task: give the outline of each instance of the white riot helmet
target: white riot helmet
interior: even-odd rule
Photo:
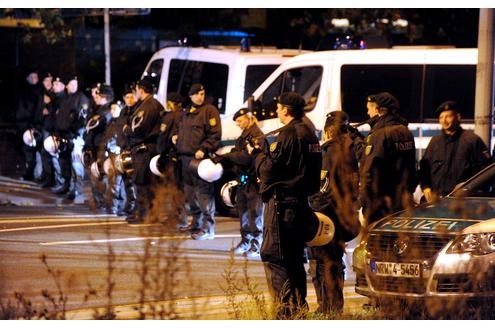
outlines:
[[[236,196],[237,188],[239,184],[239,182],[235,180],[231,180],[223,185],[221,188],[220,194],[224,203],[229,207],[235,207],[236,201]]]
[[[103,163],[103,169],[104,173],[108,176],[113,176],[115,172],[115,170],[112,158],[110,157],[108,157]]]
[[[196,170],[199,177],[204,180],[208,182],[213,182],[219,180],[223,173],[223,166],[219,163],[215,164],[211,159],[202,159],[204,160],[193,159],[190,163],[190,167],[194,170]]]
[[[59,150],[59,143],[58,139],[54,136],[49,135],[46,139],[45,139],[43,144],[44,146],[44,148],[50,155],[55,156],[58,154]]]
[[[315,212],[308,222],[305,241],[307,246],[322,246],[327,244],[332,241],[335,233],[335,228],[334,224],[330,218],[326,215],[320,212]]]
[[[42,141],[40,132],[33,128],[30,129],[27,129],[23,134],[23,141],[27,146],[31,147],[35,147]]]
[[[152,173],[158,176],[162,177],[164,176],[163,172],[161,172],[158,166],[158,159],[159,159],[161,155],[160,154],[155,156],[150,160],[149,167]]]
[[[127,150],[120,152],[120,154],[115,158],[114,165],[116,170],[121,174],[131,174],[134,170],[132,164],[131,152]]]

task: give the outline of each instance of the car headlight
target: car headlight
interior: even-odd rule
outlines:
[[[471,233],[469,234],[465,234],[457,237],[447,251],[447,253],[470,253],[474,255],[484,255],[489,254],[495,252],[495,233]]]

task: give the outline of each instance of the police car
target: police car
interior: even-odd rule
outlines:
[[[462,315],[464,310],[488,309],[489,316],[493,316],[493,305],[495,305],[495,163],[463,183],[457,186],[451,194],[435,203],[425,203],[411,210],[399,212],[384,218],[371,225],[367,234],[355,251],[353,257],[353,264],[356,275],[356,292],[369,297],[376,304],[412,303],[424,305],[427,315],[441,317],[447,314]]]

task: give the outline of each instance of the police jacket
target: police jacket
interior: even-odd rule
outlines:
[[[157,152],[166,154],[173,148],[175,147],[172,142],[171,139],[173,132],[177,130],[183,111],[170,111],[168,112],[164,112],[161,120],[160,129],[160,133],[157,140]]]
[[[60,106],[56,112],[55,119],[55,128],[58,133],[63,136],[71,139],[79,135],[80,131],[84,126],[86,116],[88,115],[89,101],[87,97],[81,92],[76,92],[74,93],[65,95],[65,96]]]
[[[95,152],[104,150],[105,144],[104,146],[103,140],[104,134],[107,126],[111,119],[110,107],[110,103],[108,103],[98,107],[98,111],[90,117],[86,125],[86,132],[84,136],[84,150],[90,150]]]
[[[268,201],[274,194],[279,195],[303,198],[318,192],[320,184],[320,173],[322,165],[322,157],[321,148],[318,140],[315,135],[308,126],[298,119],[294,119],[281,129],[277,137],[275,142],[271,144],[269,152],[257,154],[255,165],[257,175],[261,182],[260,191],[264,202]]]
[[[142,101],[131,116],[130,121],[131,123],[130,130],[128,129],[129,146],[132,147],[138,146],[142,144],[152,144],[156,145],[156,139],[159,133],[160,125],[160,113],[164,110],[163,107],[154,97],[150,95]],[[155,153],[155,148],[151,150]]]
[[[129,143],[128,136],[124,132],[124,128],[126,125],[129,126],[132,124],[130,120],[131,117],[134,112],[136,105],[132,106],[125,106],[122,110],[119,117],[116,120],[116,124],[117,145],[122,149],[128,149]]]
[[[401,208],[402,200],[402,195],[406,192],[413,193],[417,185],[416,178],[415,146],[414,137],[407,127],[407,123],[399,116],[392,114],[387,114],[377,119],[366,139],[364,154],[360,175],[360,181],[361,195],[363,200],[372,201],[377,198],[382,198],[388,195],[394,202],[394,209]]]
[[[39,84],[33,85],[26,83],[20,94],[16,114],[16,120],[18,128],[22,132],[29,128],[34,127],[40,127],[42,122],[42,118],[40,110],[43,105],[43,97],[42,88]]]
[[[233,163],[239,176],[247,176],[251,182],[256,181],[256,171],[254,166],[255,160],[255,154],[250,155],[247,150],[247,144],[256,142],[265,149],[265,138],[263,133],[256,123],[250,126],[251,127],[246,128],[236,140],[235,144],[230,153],[223,155],[224,159]]]
[[[467,179],[491,163],[489,152],[481,138],[471,131],[467,131],[459,127],[457,131],[452,135],[448,135],[444,132],[432,138],[420,162],[419,179],[422,188],[430,188],[441,196],[445,195],[452,191],[457,184]]]
[[[183,113],[177,129],[178,134],[177,149],[179,155],[193,156],[198,150],[202,150],[207,155],[215,152],[221,147],[221,125],[220,116],[217,109],[212,104],[204,104],[200,106],[193,105],[187,108]]]
[[[117,124],[117,118],[112,118],[109,122],[106,128],[102,139],[102,143],[103,143],[107,152],[113,154],[120,154],[121,149],[117,142],[118,129]]]

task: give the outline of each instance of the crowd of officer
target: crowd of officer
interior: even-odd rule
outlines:
[[[143,224],[153,209],[156,186],[165,183],[172,185],[183,198],[174,207],[177,231],[190,233],[193,240],[215,239],[215,203],[213,179],[199,174],[201,165],[232,169],[236,174],[236,204],[240,221],[241,240],[232,252],[250,257],[261,256],[270,290],[278,305],[277,318],[292,318],[307,307],[305,260],[309,258],[311,275],[321,313],[338,313],[343,311],[344,254],[345,244],[357,236],[362,228],[389,214],[413,206],[413,193],[419,183],[427,202],[447,194],[458,183],[490,164],[491,160],[487,147],[475,133],[463,130],[457,104],[451,100],[441,104],[437,110],[442,130],[429,144],[417,170],[414,138],[401,114],[399,100],[387,91],[367,96],[366,105],[370,130],[366,137],[348,122],[352,119],[343,111],[334,111],[327,114],[321,146],[314,130],[314,126],[304,114],[305,99],[297,93],[287,91],[277,98],[277,115],[283,127],[266,135],[259,129],[255,116],[248,108],[240,108],[232,118],[242,131],[230,153],[220,155],[222,127],[218,109],[206,100],[206,87],[196,82],[189,88],[187,106],[182,96],[176,92],[168,93],[165,107],[153,97],[155,87],[149,79],[144,78],[126,88],[121,101],[116,99],[112,86],[102,84],[93,85],[90,100],[78,88],[77,75],[65,79],[46,73],[40,76],[34,70],[27,75],[25,88],[21,91],[17,115],[18,126],[23,136],[26,163],[24,180],[34,179],[57,194],[65,194],[70,202],[83,197],[82,186],[87,174],[92,191],[87,200],[93,210],[124,216],[129,224]],[[359,221],[358,210],[362,210],[364,222]],[[269,135],[275,135],[275,140],[269,145]]]

